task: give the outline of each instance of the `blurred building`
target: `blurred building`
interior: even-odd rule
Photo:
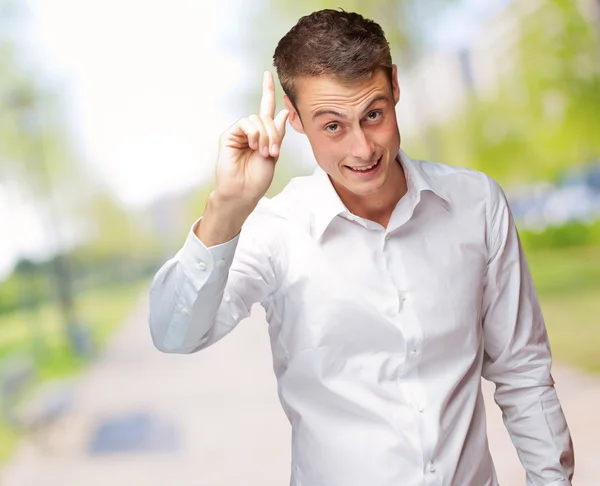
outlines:
[[[403,133],[409,137],[422,133],[427,127],[445,122],[458,115],[471,95],[485,99],[494,98],[503,80],[510,78],[513,82],[516,74],[517,46],[520,39],[521,27],[526,20],[541,13],[550,0],[512,0],[498,13],[494,15],[479,28],[478,32],[467,46],[460,50],[439,49],[424,56],[409,70],[399,74],[403,96],[399,114],[402,123]],[[596,26],[600,43],[600,0],[574,0],[585,18]],[[549,29],[561,29],[561,19],[546,14],[543,20]]]
[[[472,87],[472,83],[468,55],[465,51],[457,52],[438,51],[429,54],[421,59],[409,72],[399,73],[399,81],[401,89],[401,104],[399,112],[403,133],[409,137],[420,133],[430,125],[447,121],[457,114],[468,100]]]

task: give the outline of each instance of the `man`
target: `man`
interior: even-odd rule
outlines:
[[[500,186],[484,174],[471,170],[410,159],[400,148],[400,136],[395,113],[400,92],[387,41],[379,25],[356,14],[324,9],[303,18],[280,40],[273,58],[283,88],[286,109],[275,115],[274,82],[269,72],[265,74],[260,112],[236,123],[220,137],[216,187],[209,197],[203,217],[195,223],[182,249],[157,272],[151,292],[149,327],[157,349],[171,353],[194,353],[222,339],[259,302],[266,310],[280,400],[293,428],[291,486],[492,486],[498,484],[487,442],[485,411],[480,387],[482,376],[497,383],[495,397],[527,475],[528,486],[568,486],[571,482],[574,461],[570,435],[553,385],[550,350],[543,318],[510,211]],[[295,178],[273,199],[263,197],[271,183],[288,117],[293,128],[307,136],[319,167],[312,176]]]

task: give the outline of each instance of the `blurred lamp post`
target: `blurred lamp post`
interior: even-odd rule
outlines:
[[[67,259],[64,253],[64,248],[60,248],[60,223],[59,210],[53,195],[52,180],[46,162],[44,150],[44,126],[37,97],[33,92],[24,89],[13,93],[9,100],[9,104],[15,111],[22,125],[23,132],[27,135],[32,154],[29,158],[34,162],[33,172],[38,178],[34,187],[40,190],[44,197],[47,204],[48,218],[43,218],[46,225],[46,234],[50,246],[52,270],[57,292],[58,302],[68,343],[75,354],[86,358],[91,352],[91,337],[88,329],[79,322],[76,315],[72,284],[72,277]]]

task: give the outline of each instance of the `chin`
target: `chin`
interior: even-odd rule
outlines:
[[[356,187],[352,189],[350,189],[356,196],[360,196],[365,197],[370,196],[376,194],[382,190],[382,184],[378,184],[380,185],[374,185],[371,187],[365,188],[367,187]]]
[[[344,187],[355,195],[358,196],[369,196],[375,194],[383,189],[387,177],[377,178],[377,179],[362,183],[356,183],[356,181],[350,181],[346,179],[345,181]]]

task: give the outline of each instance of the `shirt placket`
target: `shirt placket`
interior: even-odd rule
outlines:
[[[422,456],[422,472],[425,484],[433,486],[442,486],[442,475],[433,455],[435,443],[435,430],[433,430],[423,385],[419,375],[419,368],[421,361],[423,337],[423,329],[414,309],[414,300],[419,298],[411,284],[409,276],[403,263],[403,254],[401,246],[401,236],[394,237],[393,232],[385,232],[384,237],[384,254],[389,278],[396,291],[398,307],[396,315],[391,319],[404,335],[405,348],[403,365],[399,370],[396,378],[399,392],[399,401],[405,400],[405,406],[399,405],[398,409],[411,410],[411,417],[397,416],[395,422],[399,429],[411,425],[414,432],[414,442],[420,449]],[[406,209],[413,213],[415,201],[409,201],[413,203]]]

